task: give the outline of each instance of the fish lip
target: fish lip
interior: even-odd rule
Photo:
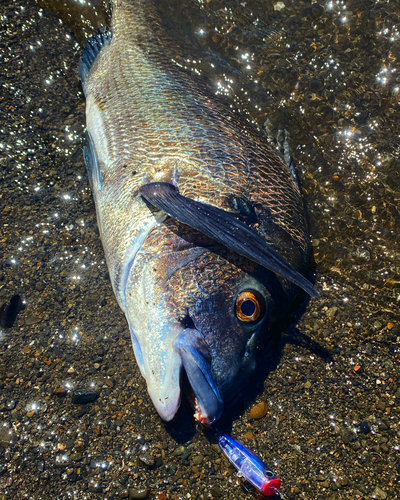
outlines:
[[[174,348],[179,354],[183,365],[181,369],[185,371],[188,384],[186,386],[186,397],[193,408],[195,412],[194,417],[204,425],[209,426],[221,417],[224,407],[224,405],[211,369],[211,354],[208,346],[199,331],[194,328],[185,328],[174,341]]]

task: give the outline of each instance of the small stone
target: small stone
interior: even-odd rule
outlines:
[[[332,318],[336,315],[338,308],[336,307],[333,307],[329,308],[326,312],[326,314],[328,318]]]
[[[359,426],[359,432],[365,434],[367,434],[371,432],[371,429],[368,421],[363,421]]]
[[[255,438],[254,439],[254,434],[251,432],[246,432],[243,436],[244,439],[250,440],[254,440]]]
[[[312,385],[310,380],[309,380],[304,384],[304,388],[309,389],[311,386]]]
[[[28,413],[27,411],[26,416],[30,418],[33,416],[34,416],[35,412],[33,411],[29,412]]]
[[[86,388],[82,388],[80,389],[76,389],[72,394],[73,399],[73,403],[78,404],[87,404],[93,402],[97,400],[99,396],[98,392],[92,389]]]
[[[30,315],[32,316],[27,316],[25,319],[25,325],[29,326],[30,325],[36,324],[40,322],[41,322],[41,318],[40,318],[36,316]]]
[[[93,367],[97,370],[102,366],[98,363],[94,363]]]
[[[384,500],[387,498],[387,494],[380,488],[377,486],[372,493],[370,498],[378,500]]]
[[[200,465],[202,462],[204,457],[201,455],[195,455],[197,456],[193,457],[192,462],[194,465]]]
[[[129,493],[128,490],[124,489],[126,490],[122,490],[119,494],[119,498],[127,498],[129,497]]]
[[[326,480],[322,482],[320,482],[320,486],[324,488],[329,488],[330,483],[328,482],[330,481]]]
[[[139,455],[139,460],[146,465],[150,467],[154,465],[155,461],[151,454],[146,452],[144,452]]]
[[[67,392],[67,390],[63,387],[62,386],[55,389],[54,394],[59,397],[63,397],[66,396]]]
[[[130,500],[131,499],[144,499],[148,497],[149,491],[147,488],[137,488],[139,489],[134,488],[130,488],[128,491]]]
[[[349,483],[347,478],[345,477],[341,478],[339,480],[340,485],[344,487],[348,485]]]
[[[212,497],[217,498],[221,497],[222,496],[222,492],[220,488],[220,487],[214,485],[214,486],[211,487],[210,492]]]
[[[0,445],[4,447],[5,449],[12,441],[12,433],[11,433],[9,428],[4,426],[0,426]]]
[[[250,413],[250,417],[253,419],[258,419],[263,418],[266,414],[268,410],[267,403],[264,401],[257,404],[251,408]]]
[[[80,461],[81,459],[82,461],[82,454],[79,452],[75,452],[77,453],[74,453],[70,456],[71,460],[75,461],[76,462]]]
[[[96,482],[92,482],[94,483],[89,483],[88,487],[89,491],[93,492],[100,493],[103,491],[103,488],[101,484]]]
[[[74,445],[75,449],[79,451],[83,451],[85,448],[84,441],[80,439],[80,440],[75,441]]]
[[[105,383],[108,387],[113,388],[114,386],[114,382],[110,379],[105,379]]]
[[[357,439],[357,437],[348,427],[344,426],[340,426],[339,430],[344,444],[348,444],[353,441]]]
[[[175,456],[179,456],[183,454],[184,454],[185,450],[185,447],[184,446],[180,446],[176,448],[173,453],[174,453]]]

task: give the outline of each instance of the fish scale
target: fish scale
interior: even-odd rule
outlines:
[[[161,416],[168,421],[175,414],[180,400],[180,371],[183,364],[199,400],[203,401],[202,414],[206,415],[207,397],[216,416],[222,412],[222,400],[241,387],[254,366],[255,349],[265,337],[270,323],[283,315],[298,291],[285,273],[302,278],[300,273],[306,269],[309,247],[308,232],[300,190],[285,163],[252,126],[235,114],[215,95],[205,80],[184,70],[172,62],[177,47],[163,31],[151,1],[123,1],[114,2],[110,33],[104,30],[87,44],[90,57],[82,59],[80,72],[86,98],[87,127],[95,156],[88,167],[91,174],[99,228],[114,291],[129,323],[136,357],[154,403]],[[234,304],[243,287],[254,288],[265,300],[265,317],[255,326],[240,325],[234,313]],[[193,229],[188,228],[185,214],[173,209],[174,199],[189,210],[203,210],[196,220],[207,227],[209,217],[219,218],[224,231],[233,231],[242,241],[243,252],[229,245],[224,250],[224,236],[217,236],[219,223],[210,233],[197,227],[195,216]],[[252,208],[255,219],[248,227],[237,220],[241,215],[236,203],[238,199]],[[268,258],[248,260],[253,248],[262,253],[264,241]],[[278,275],[261,267],[271,258]],[[181,322],[188,316],[195,328],[184,329]],[[152,191],[141,191],[145,185],[153,187],[157,196],[148,201]],[[157,205],[163,196],[167,196],[161,210]],[[172,224],[166,214],[176,218],[180,223]],[[216,212],[203,211],[206,206],[217,208]],[[180,196],[173,194],[176,186]],[[235,390],[229,388],[235,382]]]

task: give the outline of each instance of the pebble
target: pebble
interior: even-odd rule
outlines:
[[[212,497],[217,498],[221,497],[222,496],[222,492],[220,487],[215,485],[211,487],[210,492]]]
[[[268,410],[268,407],[265,401],[264,401],[257,404],[251,408],[250,413],[250,417],[253,419],[259,419],[263,418],[266,414]]]
[[[353,433],[351,429],[345,426],[341,425],[339,428],[339,431],[342,438],[342,440],[344,444],[348,444],[353,441],[357,439],[357,436]]]
[[[41,318],[40,318],[36,316],[33,315],[25,317],[25,325],[29,326],[32,325],[36,324],[40,322],[41,322]]]
[[[85,448],[85,444],[83,440],[79,439],[80,440],[75,441],[74,446],[76,450],[83,451]]]
[[[63,386],[59,387],[54,390],[54,394],[59,397],[64,397],[65,395],[66,397],[67,391]]]
[[[202,462],[204,458],[203,455],[195,455],[197,456],[193,457],[192,462],[194,465],[200,465]]]
[[[143,452],[139,454],[139,460],[146,465],[150,467],[154,465],[155,463],[155,461],[151,454],[147,452]]]
[[[89,483],[88,487],[89,491],[97,493],[101,493],[103,490],[103,488],[101,484],[96,482],[92,483]]]
[[[78,404],[85,404],[93,402],[97,400],[99,396],[98,392],[92,389],[86,388],[79,388],[81,389],[77,389],[72,393],[73,403]]]
[[[333,318],[336,314],[338,310],[338,308],[336,307],[333,307],[329,308],[326,312],[327,317],[329,318]]]
[[[149,490],[146,488],[130,488],[128,491],[130,500],[131,499],[143,499],[147,498],[149,494]]]
[[[246,432],[243,436],[244,439],[250,440],[254,440],[255,438],[253,433],[251,432]]]
[[[378,500],[384,500],[387,498],[387,494],[380,488],[377,486],[372,493],[370,498]]]
[[[371,432],[371,429],[369,424],[368,421],[363,421],[359,426],[359,432],[365,434],[367,434]]]
[[[4,447],[5,449],[12,441],[12,433],[10,433],[10,429],[9,428],[4,426],[0,426],[0,445]]]

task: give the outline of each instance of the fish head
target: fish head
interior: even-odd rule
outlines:
[[[276,300],[269,290],[268,282],[262,279],[267,273],[253,272],[257,266],[243,259],[240,267],[214,254],[204,256],[191,265],[196,268],[198,293],[196,299],[192,301],[187,311],[186,324],[191,324],[191,328],[184,330],[173,343],[180,354],[182,364],[195,397],[189,398],[195,408],[195,418],[206,425],[210,425],[221,416],[225,404],[234,398],[245,386],[256,365],[257,353],[265,341],[269,325],[275,321],[277,312]]]
[[[275,300],[268,289],[268,284],[258,277],[266,273],[255,272],[257,265],[239,257],[233,262],[203,247],[192,247],[175,251],[155,252],[145,246],[161,240],[154,234],[137,254],[127,282],[125,311],[130,327],[135,355],[142,374],[146,381],[149,394],[160,416],[167,421],[172,420],[179,408],[183,392],[194,408],[196,418],[208,426],[220,417],[227,402],[244,387],[256,363],[256,353],[276,308]]]

